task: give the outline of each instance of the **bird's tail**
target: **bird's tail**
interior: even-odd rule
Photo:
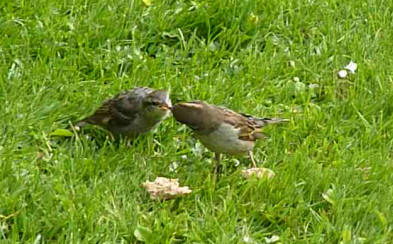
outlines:
[[[256,123],[259,127],[262,127],[269,124],[274,124],[285,123],[290,121],[289,119],[275,118],[260,118],[254,117],[250,115],[242,113],[240,114],[242,115],[247,118],[247,119],[252,121]]]
[[[261,119],[264,123],[269,124],[274,124],[283,123],[290,122],[290,120],[289,119],[275,118],[263,118]]]
[[[263,127],[270,124],[274,124],[285,123],[290,121],[289,119],[273,118],[252,118],[252,119],[257,125],[257,127]]]

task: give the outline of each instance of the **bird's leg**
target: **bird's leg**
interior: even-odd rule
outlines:
[[[256,162],[255,162],[253,154],[253,151],[248,151],[248,154],[252,162],[254,168],[257,168]]]
[[[217,174],[220,161],[221,155],[220,153],[215,153],[215,157],[214,170],[214,174]]]

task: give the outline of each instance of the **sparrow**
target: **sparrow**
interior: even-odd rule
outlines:
[[[175,104],[172,109],[173,116],[177,121],[186,125],[193,130],[195,137],[200,140],[204,146],[215,153],[216,164],[215,165],[215,172],[217,169],[217,164],[219,163],[221,154],[236,155],[248,153],[254,168],[256,168],[256,164],[253,155],[253,150],[256,140],[267,137],[261,131],[263,127],[269,124],[274,124],[288,122],[288,119],[272,118],[258,118],[242,113],[238,113],[224,107],[220,107],[201,101],[193,101],[191,102],[183,102]]]
[[[169,97],[169,93],[165,90],[157,90],[147,87],[137,87],[131,90],[127,90],[103,102],[103,104],[90,116],[77,122],[75,128],[78,130],[87,124],[93,124],[104,128],[109,131],[115,136],[124,136],[128,138],[133,138],[139,135],[147,132],[157,127],[159,123],[169,116],[171,107],[172,105]]]

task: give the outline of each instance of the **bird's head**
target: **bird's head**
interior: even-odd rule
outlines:
[[[204,103],[199,101],[195,101],[193,102],[183,102],[175,104],[172,109],[172,112],[176,120],[181,123],[185,124],[191,128],[193,129],[197,129],[203,124],[204,114]]]
[[[169,93],[165,90],[155,90],[147,95],[144,100],[143,103],[144,112],[145,110],[149,115],[149,117],[160,117],[164,116],[168,114],[172,107],[171,101],[169,97]]]

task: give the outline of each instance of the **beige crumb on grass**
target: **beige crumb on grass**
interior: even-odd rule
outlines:
[[[151,199],[157,200],[155,199],[166,200],[171,199],[184,195],[188,194],[192,192],[189,188],[190,187],[186,186],[180,187],[179,184],[178,179],[170,179],[163,177],[157,177],[154,182],[147,181],[144,183],[142,185],[150,195]]]
[[[275,173],[271,170],[267,168],[250,168],[242,171],[242,175],[243,177],[248,179],[254,177],[260,179],[264,178],[271,179],[275,176]]]

